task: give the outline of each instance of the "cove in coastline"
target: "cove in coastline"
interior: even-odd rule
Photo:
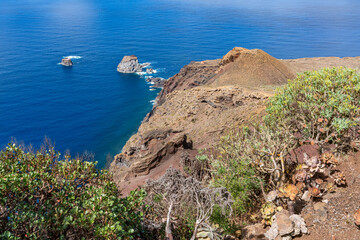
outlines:
[[[56,146],[61,152],[70,149],[73,154],[87,150],[94,152],[100,168],[105,165],[106,157],[110,158],[120,152],[127,139],[136,131],[142,120],[152,107],[151,100],[155,99],[159,90],[149,91],[149,84],[140,76],[133,74],[121,74],[116,71],[116,67],[124,55],[134,54],[139,57],[139,62],[152,62],[152,67],[158,70],[157,75],[166,78],[175,74],[185,65],[192,61],[221,58],[224,53],[236,46],[250,48],[259,48],[278,58],[293,58],[323,56],[360,56],[360,47],[358,43],[360,36],[360,17],[357,10],[360,6],[357,0],[341,1],[291,1],[277,0],[269,2],[263,1],[238,1],[230,0],[218,1],[158,0],[108,1],[62,0],[48,1],[42,0],[36,1],[20,0],[18,1],[0,1],[0,113],[0,145],[4,146],[13,137],[38,147],[45,135],[56,141]],[[63,56],[81,56],[72,60],[74,65],[68,68],[57,65]]]

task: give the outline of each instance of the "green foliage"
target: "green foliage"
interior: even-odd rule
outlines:
[[[273,126],[284,125],[291,126],[293,132],[298,137],[300,141],[308,141],[312,143],[321,145],[328,142],[336,144],[339,149],[347,148],[352,138],[357,135],[356,131],[359,126],[360,98],[360,77],[355,70],[339,67],[341,68],[326,68],[319,71],[306,72],[299,75],[295,80],[291,81],[284,87],[279,89],[275,96],[270,99],[266,110],[268,114],[265,119],[267,124]]]
[[[194,207],[192,208],[184,208],[184,212],[180,215],[178,220],[177,221],[176,227],[173,231],[173,235],[174,235],[176,239],[183,240],[187,240],[191,238],[193,232],[195,227],[196,217],[196,208]]]
[[[237,229],[238,231],[239,229],[239,227],[235,224],[234,224],[229,216],[229,214],[224,214],[222,210],[219,206],[215,206],[210,220],[213,225],[218,226],[218,228],[223,230],[225,234],[229,234],[234,235]]]
[[[144,191],[132,192],[127,198],[120,198],[120,194],[107,171],[100,171],[95,168],[96,163],[86,162],[76,159],[67,159],[60,160],[60,155],[52,148],[34,153],[26,152],[14,144],[10,145],[0,153],[0,239],[66,239],[70,238],[77,239],[133,239],[138,235],[141,229],[142,211],[142,201],[145,196]]]
[[[223,137],[218,147],[218,154],[210,159],[212,169],[213,183],[227,188],[235,199],[235,209],[240,213],[246,212],[259,188],[260,181],[266,182],[268,187],[277,187],[285,182],[292,169],[286,162],[285,158],[298,143],[308,143],[321,145],[329,143],[335,144],[339,151],[349,147],[351,142],[359,137],[360,89],[360,78],[354,69],[341,68],[326,68],[319,71],[305,72],[282,88],[278,89],[277,93],[269,100],[266,110],[265,123],[261,125],[257,125],[243,128],[239,131]]]
[[[259,180],[256,176],[256,172],[250,157],[242,155],[245,144],[238,138],[244,138],[245,135],[241,133],[233,133],[230,135],[223,137],[218,147],[219,154],[216,157],[211,159],[211,165],[213,170],[212,177],[212,184],[215,186],[223,186],[231,193],[234,200],[233,207],[235,213],[239,214],[247,211],[248,207],[252,206],[252,197],[259,189],[260,185]]]
[[[257,125],[259,126],[245,127],[222,138],[221,142],[218,146],[218,154],[211,159],[211,163],[213,171],[213,184],[226,187],[233,197],[235,201],[233,206],[238,214],[244,213],[248,211],[250,207],[257,203],[256,199],[260,189],[261,184],[265,182],[270,187],[274,188],[281,184],[285,181],[287,172],[285,157],[296,143],[288,128],[279,127],[273,129],[264,125]]]

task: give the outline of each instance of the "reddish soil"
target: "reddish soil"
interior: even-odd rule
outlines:
[[[345,174],[347,181],[347,186],[343,188],[336,188],[335,193],[330,193],[324,196],[323,200],[329,200],[325,207],[327,210],[327,219],[323,221],[317,219],[316,215],[307,219],[307,223],[310,234],[299,238],[302,240],[312,240],[316,239],[333,240],[360,240],[360,228],[355,225],[353,215],[360,207],[360,153],[353,153],[353,154],[343,157],[337,169],[341,170]],[[302,215],[306,216],[311,210],[311,205],[303,209]]]

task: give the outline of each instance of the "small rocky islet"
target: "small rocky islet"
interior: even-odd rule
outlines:
[[[139,63],[137,56],[133,55],[129,55],[131,56],[124,56],[121,62],[118,64],[117,69],[118,72],[127,74],[138,73],[144,73],[143,69],[146,68],[145,73],[146,75],[150,75],[156,73],[156,69],[155,71],[154,69],[149,67],[151,63]],[[145,79],[148,82],[152,84],[151,89],[156,88],[162,88],[166,80],[166,79],[160,77],[146,76]]]
[[[73,62],[72,62],[71,58],[66,57],[64,58],[63,58],[60,64],[67,67],[73,66]]]
[[[132,55],[128,56],[124,56],[122,60],[118,65],[117,67],[117,71],[121,73],[138,73],[142,72],[143,68],[150,66],[150,63],[144,63],[140,64],[137,57],[138,56]]]

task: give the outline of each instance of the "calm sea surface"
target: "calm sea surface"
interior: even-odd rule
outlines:
[[[124,55],[136,54],[142,62],[151,62],[153,67],[158,70],[158,76],[169,78],[190,61],[219,58],[235,46],[263,49],[277,58],[291,58],[325,56],[360,56],[360,0],[291,0],[254,1],[216,0],[70,0],[0,0],[0,146],[5,146],[13,137],[38,147],[46,135],[56,142],[56,148],[62,151],[70,149],[73,154],[87,150],[94,152],[100,168],[104,166],[106,156],[112,156],[120,151],[125,142],[137,129],[145,115],[153,108],[151,102],[156,96],[158,91],[149,91],[149,85],[138,75],[127,75],[118,73],[115,68]],[[73,67],[68,68],[58,65],[63,56],[76,56]]]

